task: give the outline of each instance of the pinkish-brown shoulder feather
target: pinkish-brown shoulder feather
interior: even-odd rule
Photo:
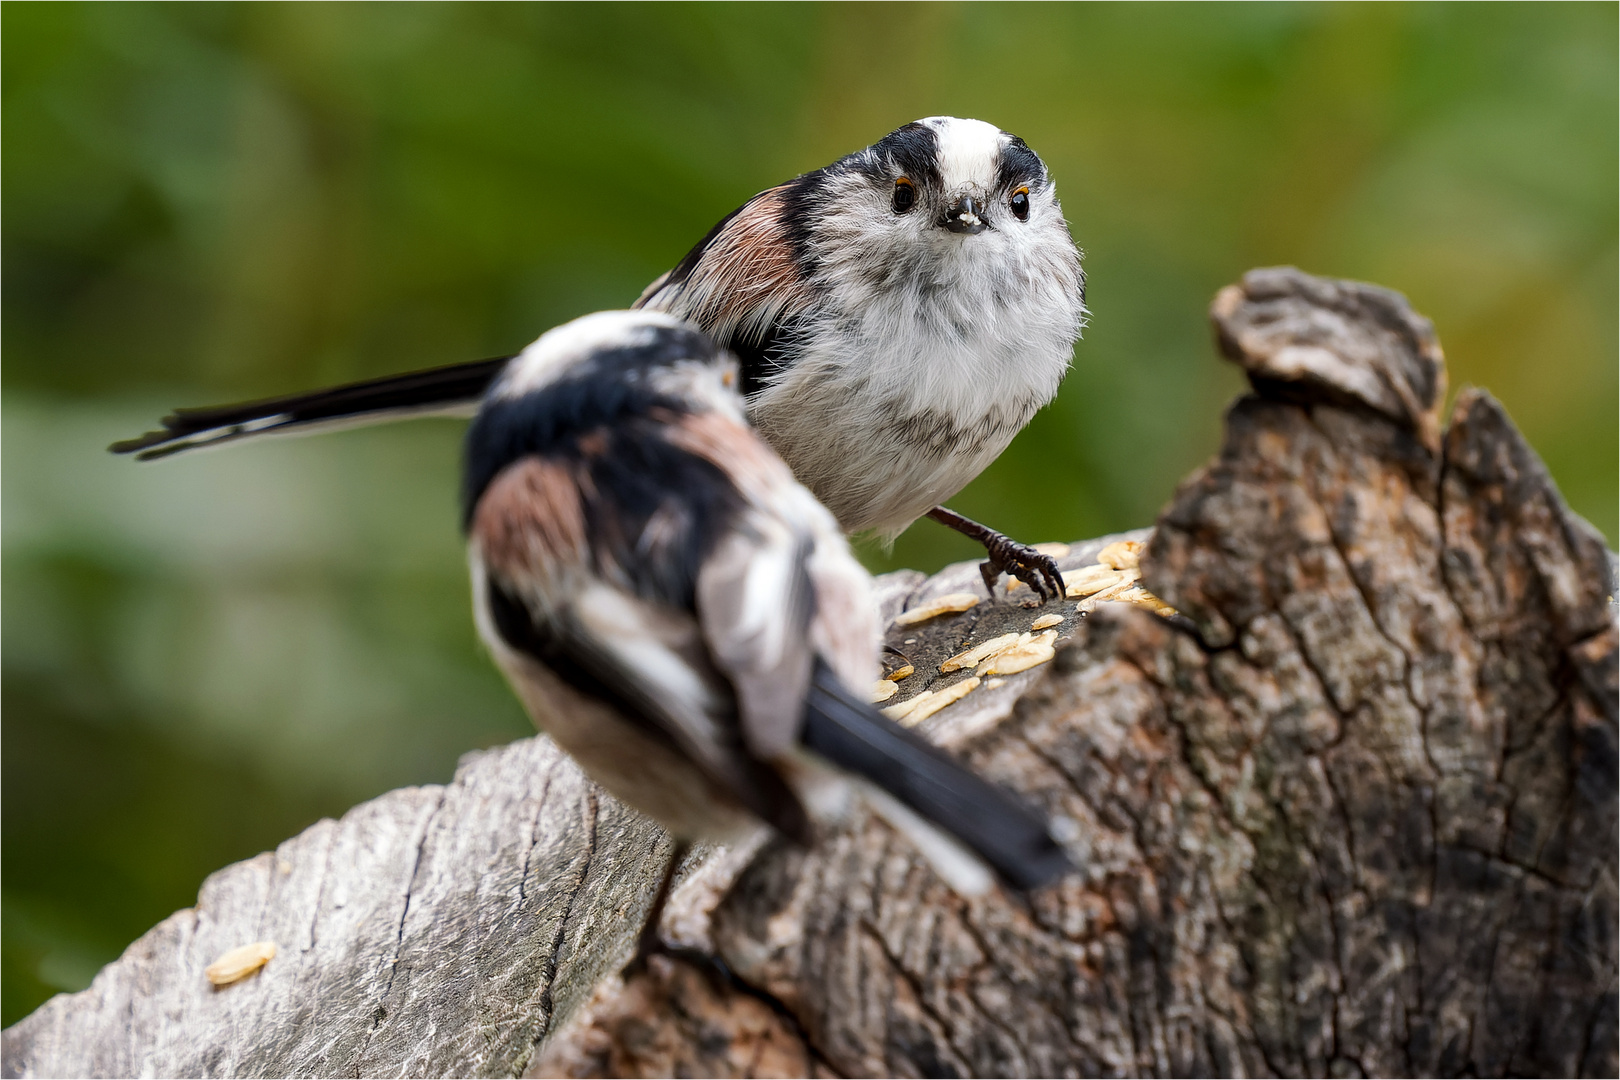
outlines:
[[[561,463],[536,456],[520,460],[500,473],[483,494],[474,513],[471,534],[480,547],[486,567],[508,581],[531,576],[553,577],[559,568],[583,562],[587,543],[585,522],[578,481],[571,469]]]
[[[726,339],[739,330],[743,335],[774,320],[783,308],[809,302],[808,288],[797,267],[793,245],[782,222],[786,187],[777,187],[757,195],[721,229],[685,280],[672,286],[667,284],[668,274],[655,281],[638,300],[637,306],[666,312],[696,322],[715,338]]]

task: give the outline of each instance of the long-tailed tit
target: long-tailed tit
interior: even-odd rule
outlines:
[[[858,692],[876,679],[879,633],[867,575],[853,557],[838,523],[747,423],[734,359],[698,329],[660,312],[607,312],[581,318],[547,333],[513,360],[492,384],[466,436],[464,514],[478,630],[533,719],[610,792],[665,824],[677,838],[725,837],[759,819],[804,842],[818,810],[843,803],[851,773],[879,811],[913,837],[949,881],[966,892],[989,883],[983,862],[1014,888],[1032,888],[1069,867],[1042,819],[937,748],[876,712]]]
[[[835,515],[846,532],[872,530],[891,539],[924,513],[984,543],[989,557],[982,567],[988,589],[1002,572],[1012,573],[1046,598],[1064,591],[1054,560],[937,504],[953,496],[995,459],[1035,412],[1054,397],[1085,319],[1084,274],[1046,166],[1021,140],[982,121],[936,116],[906,125],[866,149],[757,195],[722,221],[671,270],[646,289],[636,306],[693,321],[739,358],[749,418],[799,478]],[[458,413],[477,400],[513,358],[499,358],[234,406],[180,410],[163,420],[164,429],[112,447],[147,458],[255,434],[424,414]]]

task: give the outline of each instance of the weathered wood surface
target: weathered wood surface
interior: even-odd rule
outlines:
[[[1083,871],[1022,903],[999,894],[968,902],[950,893],[881,821],[861,817],[804,852],[774,842],[695,855],[684,868],[665,931],[722,956],[733,978],[660,957],[628,987],[612,976],[628,954],[669,848],[661,833],[599,793],[544,740],[530,740],[466,761],[452,785],[393,792],[209,879],[196,906],[155,927],[81,994],[58,997],[3,1034],[6,1075],[1023,1074],[1616,1075],[1616,637],[1612,562],[1596,533],[1566,510],[1541,465],[1488,395],[1465,390],[1443,427],[1444,367],[1430,326],[1383,289],[1259,270],[1215,300],[1216,336],[1256,389],[1232,407],[1221,456],[1182,485],[1160,520],[1142,563],[1148,587],[1186,614],[1173,624],[1134,606],[1062,604],[1068,641],[1052,663],[979,690],[923,722],[924,731],[1049,810]],[[1016,594],[890,637],[918,666],[901,695],[966,677],[938,675],[940,658],[1032,619]],[[890,613],[944,592],[982,590],[972,565],[884,581]],[[264,938],[281,950],[258,976],[214,991],[201,969],[227,948]],[[1095,544],[1073,550],[1064,566],[1090,562]]]

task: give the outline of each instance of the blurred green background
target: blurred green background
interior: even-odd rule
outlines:
[[[448,779],[460,752],[524,736],[530,727],[474,642],[454,511],[459,424],[427,422],[305,440],[272,441],[141,467],[102,452],[176,404],[204,404],[513,351],[561,319],[629,302],[726,212],[756,191],[854,149],[923,114],[976,115],[1022,135],[1049,162],[1088,268],[1093,319],[1060,397],[954,505],[1027,540],[1071,539],[1150,523],[1181,477],[1212,453],[1237,376],[1212,357],[1204,310],[1214,291],[1252,266],[1285,263],[1398,288],[1438,324],[1456,384],[1484,384],[1506,402],[1577,508],[1615,541],[1617,530],[1616,5],[1053,6],[6,5],[3,16],[3,1021],[10,1024],[56,990],[79,989],[135,936],[192,898],[204,874],[390,787]],[[925,521],[869,564],[933,569],[976,550]]]

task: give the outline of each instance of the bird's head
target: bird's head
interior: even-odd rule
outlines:
[[[1073,245],[1044,162],[1021,139],[980,120],[932,116],[904,126],[826,169],[808,208],[807,227],[825,242],[814,245],[819,251],[852,240],[855,247],[973,260],[997,253],[1014,256],[1052,246],[1072,251]]]
[[[746,426],[735,358],[697,327],[667,314],[650,311],[609,311],[587,315],[550,330],[512,359],[490,388],[466,436],[463,484],[464,523],[469,521],[485,489],[503,469],[529,455],[552,453],[600,433],[623,430],[639,419],[668,424],[670,417],[717,413],[740,428]]]
[[[639,400],[644,396],[666,398],[694,410],[718,408],[737,412],[736,360],[696,326],[659,311],[601,311],[581,317],[546,332],[512,360],[490,391],[490,401],[511,401],[546,391],[552,398],[580,396],[594,401]]]

